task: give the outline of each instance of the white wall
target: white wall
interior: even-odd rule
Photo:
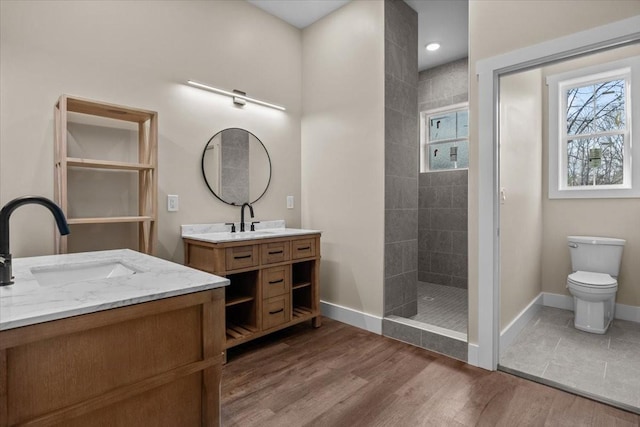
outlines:
[[[569,295],[566,285],[566,277],[571,271],[571,262],[566,240],[567,235],[591,235],[623,238],[627,240],[624,250],[620,274],[618,278],[619,284],[616,303],[640,307],[640,264],[634,260],[640,259],[640,201],[636,199],[548,199],[548,87],[544,84],[543,99],[543,195],[544,231],[542,281],[543,291],[551,293]],[[611,50],[548,66],[543,69],[543,79],[547,76],[598,64],[640,55],[640,45],[632,45]],[[638,131],[634,129],[634,139],[639,138]]]
[[[542,3],[536,0],[503,1],[497,0],[470,0],[469,9],[469,64],[471,73],[469,95],[470,123],[469,211],[469,343],[477,343],[478,335],[478,260],[480,251],[492,249],[478,247],[478,167],[479,149],[477,145],[478,133],[478,82],[474,75],[477,61],[514,50],[640,14],[640,1],[598,0],[576,2],[571,0],[559,0]]]
[[[499,101],[500,109],[500,187],[504,189],[505,198],[500,207],[500,330],[504,329],[541,291],[541,255],[543,228],[542,199],[542,104],[541,71],[537,69],[501,77]]]
[[[63,93],[159,112],[159,256],[181,262],[183,249],[179,233],[180,224],[239,220],[238,209],[222,204],[208,192],[200,173],[200,157],[206,143],[213,134],[227,127],[240,127],[251,131],[261,139],[269,151],[273,165],[271,185],[265,197],[255,205],[257,219],[285,219],[290,226],[300,226],[300,203],[292,210],[286,210],[286,195],[300,196],[301,31],[243,1],[51,1],[2,1],[0,5],[0,93],[0,205],[24,193],[53,197],[53,105]],[[40,207],[25,206],[15,212],[11,220],[11,242],[13,255],[19,257],[53,253],[53,227],[50,214]],[[250,104],[243,109],[233,107],[229,98],[186,86],[186,79],[197,80],[228,89],[241,89],[253,96],[286,106],[287,112],[282,112]],[[172,214],[166,211],[166,194],[179,194],[181,211]]]
[[[383,315],[384,182],[384,4],[380,1],[354,1],[303,30],[303,68],[302,169],[303,216],[302,221],[304,227],[323,230],[322,240],[321,299],[377,316]]]

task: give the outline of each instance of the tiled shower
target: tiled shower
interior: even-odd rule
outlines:
[[[385,0],[385,277],[383,334],[407,342],[463,360],[467,358],[466,326],[467,318],[467,169],[419,173],[419,112],[465,102],[468,98],[468,74],[466,58],[418,73],[415,47],[417,34],[417,14],[403,2],[398,0]],[[446,331],[448,325],[454,330]]]

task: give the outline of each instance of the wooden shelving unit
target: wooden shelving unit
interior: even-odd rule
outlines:
[[[127,107],[65,95],[61,95],[54,109],[55,134],[54,139],[54,193],[55,201],[62,209],[71,225],[80,224],[138,223],[138,250],[148,254],[153,254],[157,237],[157,145],[158,133],[157,112]],[[138,216],[125,216],[79,218],[69,217],[68,188],[68,168],[80,168],[100,170],[132,171],[138,173]],[[77,113],[134,123],[138,124],[138,162],[127,162],[69,157],[67,147],[68,113]],[[67,253],[68,249],[67,237],[56,234],[56,253]]]

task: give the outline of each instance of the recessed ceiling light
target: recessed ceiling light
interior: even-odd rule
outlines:
[[[434,42],[431,43],[427,44],[425,48],[429,51],[435,51],[439,49],[441,44]]]

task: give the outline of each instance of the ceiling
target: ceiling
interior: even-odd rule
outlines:
[[[466,57],[468,53],[468,0],[406,0],[404,1],[418,13],[418,66],[420,71]],[[298,28],[302,29],[346,4],[352,0],[247,0],[248,2],[285,21]],[[441,46],[439,50],[434,52],[426,52],[425,45],[431,42],[438,42]]]

